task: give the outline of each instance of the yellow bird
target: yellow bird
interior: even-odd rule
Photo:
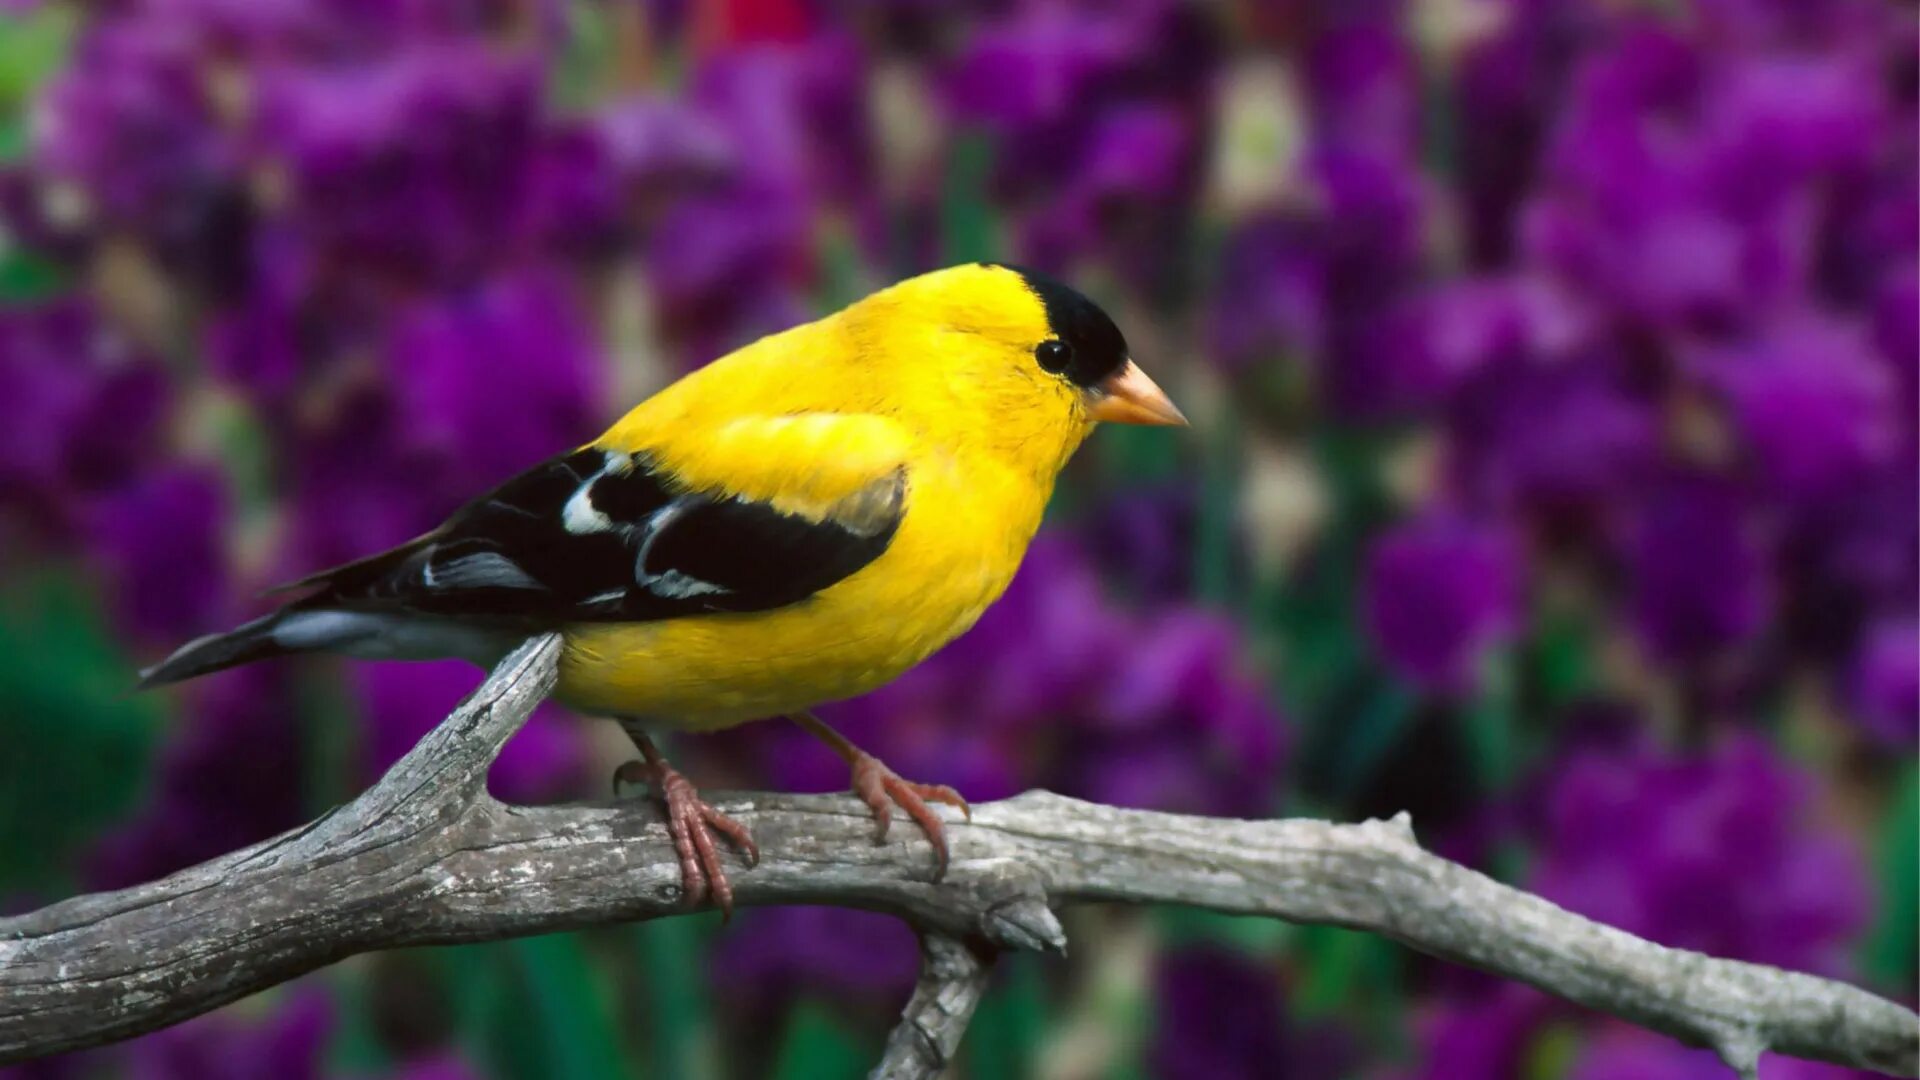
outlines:
[[[1183,425],[1181,413],[1129,357],[1122,333],[1092,301],[1032,270],[970,263],[909,279],[823,319],[761,339],[691,374],[636,407],[594,442],[528,470],[467,504],[437,529],[403,546],[296,582],[310,594],[233,631],[192,641],[143,675],[142,686],[160,685],[271,656],[318,650],[370,658],[463,658],[488,667],[530,634],[557,629],[565,637],[556,696],[578,711],[620,718],[643,754],[619,779],[647,781],[665,802],[690,904],[708,895],[725,911],[732,897],[712,836],[716,831],[758,859],[746,829],[709,807],[656,750],[645,729],[710,730],[770,716],[791,716],[842,754],[884,837],[895,803],[925,829],[943,873],[947,845],[927,798],[966,808],[952,789],[905,782],[807,711],[884,685],[966,630],[1007,587],[1039,525],[1057,474],[1097,421]]]

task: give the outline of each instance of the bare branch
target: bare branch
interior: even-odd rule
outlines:
[[[890,1034],[882,1060],[869,1074],[871,1080],[933,1080],[943,1074],[955,1057],[960,1042],[973,1013],[986,992],[991,970],[991,955],[950,936],[935,932],[920,935],[921,967],[916,986],[901,1019]]]
[[[971,825],[946,814],[954,858],[946,881],[931,885],[929,850],[911,829],[875,846],[866,808],[850,796],[736,795],[712,800],[754,830],[764,853],[759,867],[732,871],[739,905],[828,903],[892,913],[913,923],[929,941],[951,939],[990,948],[1064,949],[1065,937],[1050,907],[1077,902],[1168,903],[1376,931],[1422,951],[1496,973],[1717,1051],[1746,1073],[1763,1049],[1914,1076],[1920,1067],[1920,1017],[1899,1005],[1838,982],[1661,947],[1570,913],[1419,849],[1405,818],[1347,826],[1307,820],[1235,821],[1116,809],[1037,792],[976,808]],[[547,636],[517,649],[467,702],[362,797],[303,828],[145,886],[73,899],[0,922],[0,1063],[112,1041],[171,1024],[356,953],[401,946],[496,939],[679,914],[679,866],[659,812],[647,801],[532,808],[503,805],[486,794],[482,778],[495,752],[551,687],[559,643]],[[905,1023],[930,1033],[927,1047],[949,1055],[967,1009],[936,1013],[918,995]],[[965,980],[932,975],[931,993]]]

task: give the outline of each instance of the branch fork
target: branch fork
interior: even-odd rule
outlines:
[[[729,795],[712,800],[760,838],[763,861],[734,875],[737,904],[821,903],[884,911],[909,921],[921,934],[922,972],[875,1077],[936,1077],[952,1060],[999,950],[1065,951],[1066,937],[1053,907],[1082,902],[1172,903],[1378,932],[1421,951],[1528,983],[1568,1000],[1716,1050],[1734,1071],[1751,1078],[1765,1050],[1910,1076],[1920,1075],[1920,1017],[1906,1007],[1832,980],[1663,947],[1584,918],[1420,849],[1406,816],[1348,826],[1307,820],[1236,821],[1127,810],[1036,792],[975,808],[971,825],[943,810],[954,848],[948,878],[932,885],[924,842],[911,829],[875,846],[868,809],[851,796]],[[483,685],[363,795],[301,828],[147,885],[71,899],[0,922],[0,1064],[122,1039],[181,1021],[356,953],[405,946],[498,939],[680,914],[680,866],[662,817],[650,800],[523,808],[494,801],[484,783],[495,754],[554,685],[559,638],[533,638],[500,663]]]

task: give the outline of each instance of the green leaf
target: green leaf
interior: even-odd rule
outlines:
[[[1280,920],[1232,915],[1196,908],[1169,907],[1156,910],[1156,919],[1163,941],[1169,946],[1204,944],[1222,945],[1260,956],[1273,955],[1281,950],[1295,929],[1294,925]]]
[[[1228,604],[1241,594],[1234,583],[1235,526],[1238,515],[1239,473],[1244,448],[1236,425],[1224,416],[1208,435],[1201,484],[1201,496],[1196,534],[1194,575],[1195,591],[1199,599],[1222,605]],[[1166,428],[1157,433],[1166,438]]]
[[[590,1080],[632,1073],[632,1064],[625,1057],[613,1020],[610,989],[588,960],[581,933],[521,939],[505,943],[503,949],[516,983],[507,999],[511,1010],[494,1018],[496,1059],[503,1067],[498,1075],[529,1080]]]
[[[770,1075],[775,1080],[860,1080],[871,1066],[875,1050],[868,1047],[821,1003],[812,997],[803,997],[791,1008]]]
[[[993,148],[988,138],[981,132],[962,133],[953,142],[940,208],[941,238],[945,264],[994,260],[999,246],[994,224],[995,219],[987,188],[992,166]]]
[[[161,698],[133,694],[135,664],[112,640],[89,592],[68,576],[58,574],[16,582],[0,598],[0,701],[5,703],[6,752],[0,755],[0,894],[17,890],[67,892],[72,862],[78,851],[139,804],[162,726]]]
[[[1877,983],[1903,993],[1912,993],[1916,982],[1916,954],[1920,954],[1920,819],[1920,772],[1909,764],[1899,782],[1896,800],[1879,838],[1876,853],[1881,890],[1877,925],[1865,944],[1862,966]]]
[[[676,1078],[714,1075],[713,1010],[704,963],[712,919],[704,917],[682,917],[643,923],[631,928],[628,939],[633,972],[638,978],[638,991],[631,996],[637,1014],[627,1019],[641,1032],[642,1051],[653,1076]]]
[[[78,14],[75,5],[48,4],[23,14],[0,14],[0,117],[22,109],[38,87],[61,67],[67,55],[77,24]]]
[[[1470,704],[1465,717],[1464,733],[1476,776],[1484,788],[1495,792],[1504,790],[1512,783],[1520,762],[1511,657],[1503,653],[1490,658],[1484,669],[1481,694]]]
[[[1038,957],[1022,954],[1002,958],[999,986],[992,989],[979,1006],[961,1049],[970,1075],[1005,1080],[1018,1080],[1032,1075],[1049,1026],[1049,1005]]]
[[[1404,984],[1405,948],[1371,933],[1326,926],[1301,927],[1293,949],[1303,971],[1289,1005],[1302,1020],[1335,1013],[1362,1024],[1378,1038],[1389,1042],[1404,1037],[1406,1005]],[[1383,1044],[1382,1054],[1389,1057],[1396,1048]]]
[[[65,291],[69,284],[67,276],[57,265],[28,250],[8,247],[4,234],[0,232],[0,305],[18,305],[43,300]],[[0,150],[0,161],[5,159],[5,152]]]

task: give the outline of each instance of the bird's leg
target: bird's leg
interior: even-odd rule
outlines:
[[[926,803],[931,800],[958,808],[971,821],[970,805],[950,786],[917,783],[904,780],[877,758],[859,748],[811,713],[803,711],[789,715],[792,720],[824,742],[848,763],[851,769],[851,790],[869,806],[877,826],[876,843],[884,841],[890,829],[893,805],[897,805],[920,826],[933,848],[935,859],[935,882],[944,877],[950,858],[943,823]]]
[[[709,894],[725,920],[731,917],[733,892],[721,862],[713,833],[724,835],[745,857],[749,868],[757,864],[760,854],[747,828],[702,800],[692,783],[669,764],[649,736],[623,723],[644,759],[626,762],[615,771],[613,782],[616,798],[624,784],[645,783],[664,805],[670,834],[680,863],[685,905],[696,908]]]

